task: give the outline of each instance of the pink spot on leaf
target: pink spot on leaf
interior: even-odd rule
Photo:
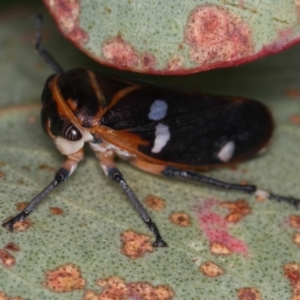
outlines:
[[[112,64],[116,67],[120,68],[120,67],[132,69],[141,68],[145,70],[150,70],[154,69],[156,61],[153,55],[149,53],[139,53],[131,44],[127,42],[121,36],[117,36],[110,39],[105,42],[102,46],[102,52],[105,60]]]
[[[150,69],[154,69],[156,62],[155,58],[152,54],[146,53],[144,54],[142,54],[140,60],[141,64],[143,68],[144,69],[148,70]]]
[[[102,48],[103,54],[105,58],[105,59],[114,64],[123,66],[132,67],[136,66],[138,63],[138,56],[134,48],[129,44],[124,41],[122,37],[118,36],[116,37],[111,39],[105,42]]]
[[[197,206],[196,208],[198,212],[198,221],[201,228],[204,232],[210,243],[215,242],[221,243],[232,251],[232,252],[242,254],[246,256],[249,253],[247,245],[242,241],[230,235],[228,231],[228,225],[224,217],[219,215],[213,211],[213,207],[219,204],[219,201],[215,199],[207,199],[204,204]]]
[[[44,0],[44,2],[55,19],[61,31],[72,41],[76,43],[83,44],[87,42],[89,38],[87,32],[82,29],[79,25],[79,21],[80,5],[78,0]]]
[[[227,11],[224,9],[214,5],[202,5],[195,8],[190,14],[185,31],[185,42],[191,46],[190,55],[191,59],[200,65],[205,65],[220,62],[237,60],[250,55],[253,54],[253,47],[250,28],[246,23],[237,16],[232,13]]]
[[[263,51],[271,53],[277,52],[281,50],[292,40],[294,32],[293,28],[289,28],[278,32],[277,37],[275,41],[263,47],[262,50]]]
[[[300,0],[295,0],[295,3],[298,17],[300,20]]]

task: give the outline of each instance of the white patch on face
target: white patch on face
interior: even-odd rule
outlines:
[[[71,141],[64,138],[60,136],[57,136],[54,140],[54,142],[59,151],[64,155],[69,155],[74,153],[81,149],[84,145],[85,142],[89,142],[93,140],[93,136],[90,134],[89,130],[85,129],[86,130],[82,130],[82,137],[80,140],[76,141]]]
[[[151,106],[150,111],[148,115],[148,116],[150,120],[157,121],[162,119],[166,116],[168,105],[165,101],[161,100],[155,100],[153,104]]]
[[[217,155],[217,156],[220,160],[220,161],[224,162],[228,162],[233,156],[235,148],[235,145],[233,141],[229,141],[223,146]]]
[[[165,145],[166,145],[170,138],[170,135],[169,126],[160,123],[156,126],[155,137],[156,135],[153,148],[150,150],[154,153],[159,153]]]

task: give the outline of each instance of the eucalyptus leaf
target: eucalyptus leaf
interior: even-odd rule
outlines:
[[[281,50],[299,41],[300,29],[300,1],[283,0],[279,1],[243,1],[237,0],[227,1],[221,0],[155,1],[124,1],[88,0],[69,1],[61,0],[43,0],[46,6],[63,34],[79,48],[100,63],[117,68],[145,73],[162,74],[187,74],[219,67],[238,65]]]
[[[299,212],[288,204],[269,201],[259,202],[253,197],[237,192],[228,192],[197,184],[156,177],[140,171],[125,162],[117,161],[118,166],[129,184],[142,202],[150,193],[164,200],[165,207],[159,211],[147,208],[169,246],[147,253],[141,258],[131,259],[123,254],[121,236],[129,230],[153,238],[118,186],[104,175],[95,156],[87,148],[86,159],[66,182],[44,200],[29,218],[31,222],[26,230],[9,233],[2,227],[0,231],[0,291],[10,298],[19,296],[25,299],[84,299],[89,291],[99,295],[103,290],[95,281],[104,280],[114,276],[125,281],[127,289],[132,283],[146,282],[155,287],[163,285],[172,289],[175,299],[239,299],[238,294],[259,292],[263,299],[291,299],[296,282],[290,281],[300,263],[300,249],[291,239],[300,229],[291,221],[298,219],[292,215],[300,216]],[[216,70],[195,75],[163,78],[119,72],[98,66],[61,38],[49,16],[45,14],[44,42],[47,49],[53,54],[66,70],[79,66],[95,69],[101,72],[175,88],[236,95],[256,98],[270,107],[277,125],[273,140],[265,154],[239,165],[236,170],[224,169],[209,171],[207,175],[230,182],[246,181],[280,194],[300,197],[299,173],[300,167],[300,127],[297,121],[300,111],[300,68],[299,45],[283,53],[232,69]],[[24,3],[23,1],[1,7],[0,18],[0,62],[0,221],[17,214],[17,205],[27,202],[49,183],[64,159],[43,131],[40,122],[40,95],[45,81],[52,71],[34,51],[32,41],[35,30],[30,14],[44,10],[39,1]],[[75,266],[80,272],[81,285],[72,291],[60,292],[50,288],[45,279],[61,266]],[[210,240],[207,228],[214,231],[224,229],[224,235],[244,247],[232,247],[232,255],[214,255],[210,249]],[[244,198],[252,211],[235,224],[224,221],[230,211],[220,203]],[[222,269],[224,274],[214,278],[204,275],[200,267],[206,262],[212,262]],[[183,213],[191,222],[185,227],[174,223],[170,220],[173,213]],[[8,261],[3,256],[8,253],[16,260],[11,266],[5,265]],[[286,271],[291,263],[295,264],[296,270],[290,274]],[[222,221],[226,226],[220,229],[216,220]],[[12,251],[11,243],[19,247],[20,251]]]

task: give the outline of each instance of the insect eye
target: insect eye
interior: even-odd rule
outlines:
[[[68,140],[73,141],[77,141],[81,139],[82,138],[82,134],[81,133],[73,124],[69,122],[65,122],[62,128],[62,130],[61,132],[63,137],[67,139]]]

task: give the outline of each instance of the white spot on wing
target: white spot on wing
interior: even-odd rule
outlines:
[[[235,145],[233,141],[229,141],[223,146],[217,155],[217,156],[222,162],[226,162],[230,160],[233,156],[235,148]]]
[[[166,116],[168,105],[165,101],[161,100],[155,100],[153,104],[151,106],[150,111],[148,115],[148,116],[150,120],[157,121],[162,119]]]
[[[156,135],[153,148],[150,150],[154,153],[159,153],[169,140],[170,139],[170,135],[169,126],[160,123],[156,126],[155,137]]]

